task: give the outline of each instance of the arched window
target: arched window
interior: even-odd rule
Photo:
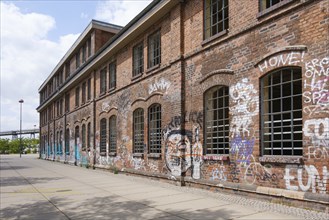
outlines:
[[[61,156],[63,153],[63,132],[61,129],[60,133],[59,142],[59,147],[60,151],[59,149]]]
[[[116,153],[117,140],[117,136],[116,133],[117,135],[116,122],[116,116],[111,116],[109,120],[109,153]]]
[[[75,129],[75,147],[77,147],[79,143],[80,139],[79,141],[80,136],[79,131],[79,126],[76,126]]]
[[[107,121],[104,117],[102,120],[101,118],[100,125],[100,153],[102,154],[106,154],[106,139],[107,141],[106,128],[107,126],[106,125]]]
[[[90,121],[87,126],[87,150],[90,151],[91,139],[91,126]]]
[[[269,73],[261,79],[261,140],[261,144],[264,155],[302,155],[302,74],[300,68],[286,68]]]
[[[205,154],[229,154],[229,88],[226,86],[216,86],[205,92],[204,97],[204,106],[205,124],[204,128],[205,136]]]
[[[68,129],[66,129],[65,136],[65,151],[66,155],[69,155],[70,151],[69,147],[70,149],[70,130]]]
[[[148,137],[149,153],[161,153],[161,105],[159,104],[154,104],[149,108],[148,113]]]
[[[81,137],[82,141],[82,151],[85,151],[86,149],[86,126],[84,123],[82,126],[82,134],[81,132],[82,139]]]
[[[144,149],[144,110],[141,108],[137,108],[133,113],[133,152],[136,153],[143,153]]]

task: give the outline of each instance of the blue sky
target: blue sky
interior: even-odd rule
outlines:
[[[47,1],[38,0],[20,1],[0,1],[0,34],[1,38],[0,43],[1,52],[0,69],[0,131],[19,130],[19,105],[18,100],[23,99],[23,129],[34,128],[34,125],[39,125],[39,116],[36,110],[39,104],[39,98],[38,89],[42,83],[78,37],[90,22],[93,19],[99,20],[119,25],[124,26],[149,4],[152,0],[105,0],[93,1],[83,0],[79,1],[51,0]]]

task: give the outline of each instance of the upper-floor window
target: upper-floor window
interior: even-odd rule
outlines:
[[[65,112],[69,112],[70,110],[70,95],[68,92],[65,96]]]
[[[259,0],[260,7],[260,11],[262,11],[273,6],[274,5],[279,3],[285,0]]]
[[[106,129],[107,125],[106,127],[107,120],[104,118],[102,120],[101,118],[100,125],[100,153],[104,154],[105,152],[106,154],[106,147],[107,133]]]
[[[149,108],[148,115],[148,137],[149,153],[161,153],[161,105],[159,104],[154,104]]]
[[[161,37],[160,30],[156,32],[148,37],[148,68],[150,68],[157,65],[161,63]]]
[[[86,101],[86,82],[83,82],[82,87],[82,103],[83,105]]]
[[[117,139],[116,121],[116,116],[111,116],[109,120],[109,153],[116,153]]]
[[[264,155],[302,155],[302,150],[303,146],[302,139],[302,128],[303,124],[302,119],[302,74],[300,68],[286,68],[269,73],[261,79],[261,131],[261,145]]]
[[[90,37],[87,41],[87,49],[88,57],[92,56],[91,55],[91,39]]]
[[[207,91],[204,95],[205,107],[205,153],[208,154],[229,154],[229,88],[226,86],[215,86]]]
[[[65,68],[65,81],[70,75],[70,63],[68,63],[70,62],[66,63]]]
[[[109,64],[109,88],[110,90],[115,88],[116,86],[116,63],[115,61]]]
[[[80,87],[77,87],[75,91],[75,106],[78,107],[79,107],[80,103]]]
[[[133,113],[133,152],[136,153],[143,153],[144,149],[144,110],[141,108],[137,108]]]
[[[82,48],[82,62],[83,64],[86,60],[86,48],[84,45]]]
[[[105,66],[102,70],[101,68],[100,75],[100,94],[104,94],[106,92],[107,88],[107,69]]]
[[[206,39],[228,29],[229,25],[228,4],[228,0],[205,0],[205,8],[204,19],[205,31],[204,35]]]
[[[91,100],[91,78],[89,78],[87,82],[87,100]]]
[[[77,69],[80,65],[80,54],[81,53],[77,52],[76,57],[76,67]]]
[[[140,43],[134,47],[133,50],[133,77],[134,77],[142,73],[143,73],[144,69],[144,64],[143,47],[143,43]]]

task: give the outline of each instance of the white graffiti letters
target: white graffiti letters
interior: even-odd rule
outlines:
[[[328,148],[329,146],[329,118],[325,118],[323,119],[316,119],[306,120],[304,124],[303,133],[304,131],[304,136],[312,138],[311,139],[311,141],[314,146],[316,146],[320,147],[320,146]]]
[[[265,72],[266,69],[270,67],[277,67],[287,65],[297,65],[301,62],[302,62],[304,56],[304,52],[301,53],[297,52],[292,52],[288,54],[283,54],[276,56],[272,57],[268,60],[266,60],[262,63],[264,64],[259,64],[258,67],[261,72]]]
[[[149,85],[148,93],[151,94],[154,92],[159,91],[159,90],[162,91],[164,90],[166,93],[169,88],[170,88],[171,84],[170,82],[163,78],[160,78],[159,81],[155,81],[154,83]]]
[[[327,181],[329,177],[329,174],[326,166],[323,166],[322,173],[322,178],[321,176],[317,169],[312,165],[308,165],[296,167],[293,167],[288,165],[285,170],[285,174],[284,178],[286,182],[286,187],[288,190],[292,190],[296,191],[300,188],[301,190],[305,192],[311,189],[313,194],[317,192],[325,194],[327,191],[326,189],[327,185]],[[291,181],[295,179],[295,176],[291,175],[291,169],[297,170],[297,174],[298,186],[293,186],[291,185]],[[307,178],[305,182],[303,178],[304,177],[303,173],[307,173]]]

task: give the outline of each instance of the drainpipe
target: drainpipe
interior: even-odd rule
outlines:
[[[185,85],[186,87],[185,80],[185,68],[184,61],[185,63],[184,56],[184,46],[185,48],[184,41],[184,1],[180,1],[180,47],[181,67],[181,131],[184,132],[186,131],[185,126],[185,116],[186,108],[185,104],[186,100],[186,96]],[[190,147],[185,144],[179,149],[181,152],[181,170],[180,184],[181,186],[185,186],[185,178],[186,172],[181,172],[186,169],[185,168],[185,161],[186,147]],[[184,138],[185,134],[180,136],[182,137],[180,138]]]
[[[92,98],[93,106],[93,157],[94,155],[93,164],[93,169],[95,169],[96,161],[96,103],[95,99],[96,89],[96,71],[94,71],[93,76],[93,86],[94,84],[93,93],[93,100]]]

